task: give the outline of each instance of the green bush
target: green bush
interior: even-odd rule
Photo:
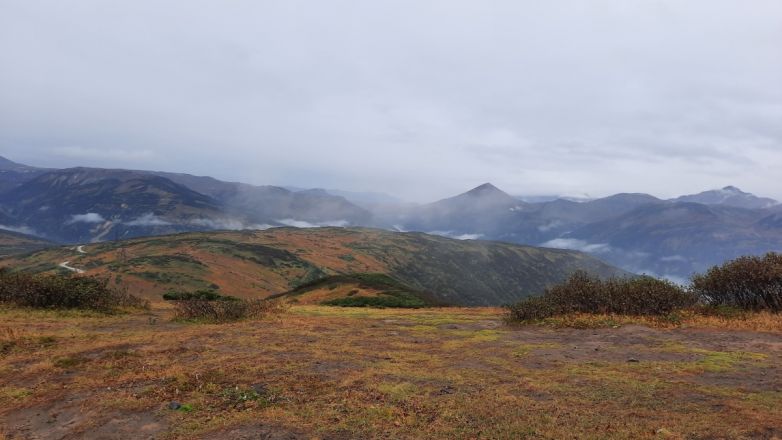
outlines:
[[[69,276],[16,273],[5,270],[0,270],[0,303],[8,304],[19,307],[26,307],[46,309],[85,309],[108,312],[121,307],[127,307],[148,308],[147,302],[129,294],[125,290],[109,287],[109,280],[105,278],[69,275]]]
[[[782,309],[782,254],[776,253],[769,253],[764,256],[745,256],[711,268],[705,274],[697,275],[692,278],[692,290],[708,305],[717,307],[721,306],[753,311],[766,310],[779,313]]]
[[[323,302],[324,305],[347,307],[365,307],[388,308],[422,308],[428,305],[424,300],[406,292],[384,292],[386,293],[373,297],[349,296],[335,299]]]
[[[681,309],[693,306],[697,303],[697,296],[671,282],[647,276],[632,278],[615,278],[603,280],[580,271],[575,273],[563,283],[548,288],[542,296],[528,298],[514,305],[508,306],[511,321],[525,321],[542,319],[557,315],[571,313],[614,314],[664,316]]]
[[[163,299],[170,301],[195,300],[212,301],[237,301],[238,298],[231,296],[222,295],[212,290],[199,290],[191,292],[170,290],[163,295]]]

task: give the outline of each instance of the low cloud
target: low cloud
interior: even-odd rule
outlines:
[[[430,231],[425,233],[432,235],[436,235],[459,240],[476,240],[482,238],[483,234],[472,233],[458,234],[453,233],[453,231],[439,231]]]
[[[147,213],[131,221],[125,223],[126,225],[131,226],[162,226],[171,225],[172,223],[165,220],[157,216],[152,213]]]
[[[345,220],[338,220],[321,222],[313,223],[310,222],[292,219],[284,219],[280,220],[275,220],[279,223],[283,225],[299,228],[305,228],[328,227],[344,227],[349,225],[349,222]]]
[[[660,261],[665,262],[688,262],[688,259],[683,256],[679,255],[673,255],[671,256],[665,256],[660,258]]]
[[[536,228],[541,232],[547,232],[553,229],[555,229],[563,226],[564,224],[563,222],[558,220],[554,220],[544,225],[541,225]]]
[[[83,223],[87,223],[92,224],[105,222],[107,220],[103,216],[97,213],[87,213],[81,214],[72,215],[70,220],[66,224]]]
[[[196,219],[189,222],[190,225],[220,230],[265,230],[273,227],[273,225],[265,224],[248,224],[240,220],[231,218],[213,219],[203,218],[201,219]]]
[[[482,235],[484,234],[462,234],[460,235],[452,237],[459,240],[475,240],[479,239],[484,236]]]
[[[589,243],[583,240],[563,238],[557,238],[559,239],[554,239],[541,244],[540,246],[552,248],[576,250],[584,252],[597,254],[611,252],[612,248],[608,244],[602,243]]]
[[[14,232],[20,233],[28,235],[37,235],[36,231],[29,227],[25,226],[12,226],[4,225],[0,224],[0,230],[4,230]]]

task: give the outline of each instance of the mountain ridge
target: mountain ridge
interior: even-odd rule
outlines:
[[[214,288],[225,294],[243,297],[264,297],[289,291],[302,284],[328,276],[367,273],[383,273],[414,289],[431,293],[438,302],[455,305],[498,305],[511,303],[531,294],[540,293],[547,286],[563,280],[575,270],[585,270],[600,276],[624,276],[629,274],[581,252],[542,248],[487,241],[464,241],[414,232],[404,233],[368,228],[339,228],[331,227],[304,229],[283,227],[259,231],[192,232],[87,245],[80,254],[69,247],[54,248],[0,260],[0,266],[34,272],[55,273],[62,270],[58,264],[68,260],[71,266],[85,270],[87,275],[105,275],[147,298],[156,298],[168,289],[193,289]]]

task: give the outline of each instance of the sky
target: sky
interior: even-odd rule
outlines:
[[[619,192],[647,192],[664,198],[729,185],[782,200],[782,3],[778,0],[563,0],[544,2],[536,0],[210,1],[0,0],[0,155],[27,164],[52,167],[89,166],[176,171],[254,183],[386,192],[412,201],[432,201],[489,181],[512,194],[537,195],[601,196]]]

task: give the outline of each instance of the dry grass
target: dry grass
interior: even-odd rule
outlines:
[[[120,316],[0,309],[0,333],[4,341],[31,341],[50,337],[54,344],[19,343],[0,356],[0,428],[9,439],[21,435],[120,438],[240,438],[244,435],[315,438],[620,438],[770,438],[782,436],[782,351],[780,316],[756,315],[741,321],[687,316],[677,325],[635,318],[573,316],[568,319],[585,321],[584,329],[541,326],[506,327],[500,309],[459,309],[381,310],[296,306],[269,319],[216,325],[170,322],[171,309],[153,308],[157,321],[141,313]],[[167,408],[172,400],[183,405],[175,411]]]
[[[631,324],[642,325],[657,328],[704,328],[755,331],[760,332],[782,332],[782,314],[767,312],[744,313],[736,316],[730,317],[703,314],[696,311],[686,310],[665,316],[634,316],[607,314],[598,314],[576,313],[558,316],[537,321],[530,325],[545,326],[555,328],[576,328],[580,329],[601,328],[608,328]]]

